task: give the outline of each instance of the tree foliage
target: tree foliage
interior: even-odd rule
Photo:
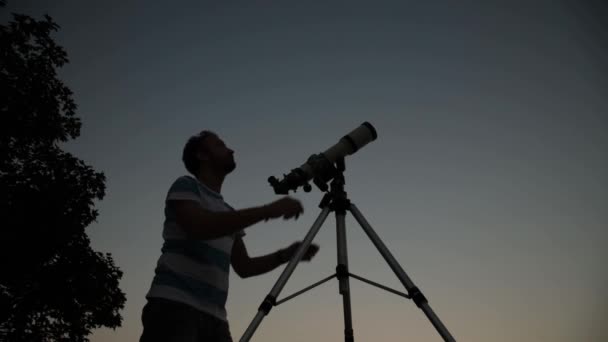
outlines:
[[[92,329],[103,326],[113,328],[120,326],[122,318],[119,312],[124,306],[125,296],[118,286],[122,273],[115,265],[111,255],[93,251],[84,229],[96,219],[98,213],[94,208],[94,201],[103,199],[105,192],[105,176],[61,148],[60,144],[80,136],[81,120],[75,116],[76,106],[70,90],[58,77],[56,70],[68,62],[66,51],[52,39],[51,34],[59,28],[49,15],[38,21],[26,15],[12,14],[12,19],[8,24],[0,26],[0,187],[2,234],[0,253],[2,272],[0,279],[0,340],[17,341],[86,341]]]

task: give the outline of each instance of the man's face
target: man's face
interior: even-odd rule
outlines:
[[[236,167],[233,150],[227,147],[223,140],[214,134],[211,134],[203,140],[203,146],[201,154],[201,157],[204,163],[208,166],[226,175],[233,171]]]

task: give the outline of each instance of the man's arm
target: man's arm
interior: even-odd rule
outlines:
[[[263,256],[250,258],[244,243],[241,237],[237,237],[233,245],[231,260],[232,265],[235,271],[241,278],[245,278],[262,274],[269,272],[273,270],[281,265],[290,261],[294,254],[296,253],[301,242],[296,242],[286,248]],[[310,261],[319,249],[318,245],[311,244],[309,248],[305,253],[302,259],[304,261]]]
[[[197,202],[189,200],[170,200],[166,203],[176,212],[176,220],[179,226],[191,237],[197,239],[214,239],[224,236],[228,236],[264,220],[281,217],[285,219],[296,218],[304,211],[300,202],[289,197],[285,197],[270,204],[259,207],[223,212],[216,212],[207,210],[200,206]]]
[[[270,214],[267,206],[257,207],[227,212],[216,212],[205,209],[196,202],[187,200],[172,200],[167,203],[176,211],[176,220],[179,226],[186,231],[189,236],[196,239],[213,239],[232,234],[243,229],[269,218]]]
[[[262,274],[269,272],[273,270],[289,260],[290,259],[285,260],[280,250],[270,254],[253,258],[249,257],[246,247],[241,237],[237,237],[234,242],[231,257],[231,263],[235,271],[241,278],[245,278]]]

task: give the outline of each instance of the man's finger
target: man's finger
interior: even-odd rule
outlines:
[[[318,246],[314,245],[310,245],[308,249],[306,254],[308,257],[312,257],[312,256],[316,255],[316,254],[318,250]]]

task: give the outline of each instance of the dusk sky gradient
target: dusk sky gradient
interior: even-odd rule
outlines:
[[[607,5],[599,1],[194,1],[19,1],[10,1],[1,12],[4,23],[8,12],[52,16],[62,29],[53,37],[67,50],[71,62],[61,70],[61,77],[73,91],[83,125],[80,137],[65,148],[107,176],[107,196],[97,203],[99,218],[87,229],[94,250],[111,253],[124,274],[120,286],[127,296],[121,329],[98,329],[91,337],[92,342],[137,341],[142,329],[140,315],[160,252],[165,194],[174,179],[186,173],[180,158],[186,139],[204,128],[217,132],[236,153],[237,169],[227,178],[221,193],[235,209],[265,204],[278,198],[265,180],[272,175],[279,176],[302,164],[311,154],[321,152],[366,120],[376,126],[378,139],[346,160],[346,191],[458,341],[502,342],[523,341],[608,341],[608,229],[608,42]],[[343,341],[342,301],[335,279],[270,311],[251,341]],[[351,279],[353,326],[356,341],[442,341],[439,335],[413,302]],[[320,210],[321,193],[315,188],[311,193],[296,192],[306,211],[297,221],[273,221],[249,227],[245,241],[251,256],[272,252],[304,237]],[[280,274],[281,268],[262,276],[242,280],[232,271],[227,308],[233,339],[239,339]],[[347,217],[349,263],[351,272],[402,291],[403,287],[351,215]],[[336,265],[335,219],[332,213],[315,240],[322,248],[313,262],[300,264],[282,293],[280,299],[333,273]]]

